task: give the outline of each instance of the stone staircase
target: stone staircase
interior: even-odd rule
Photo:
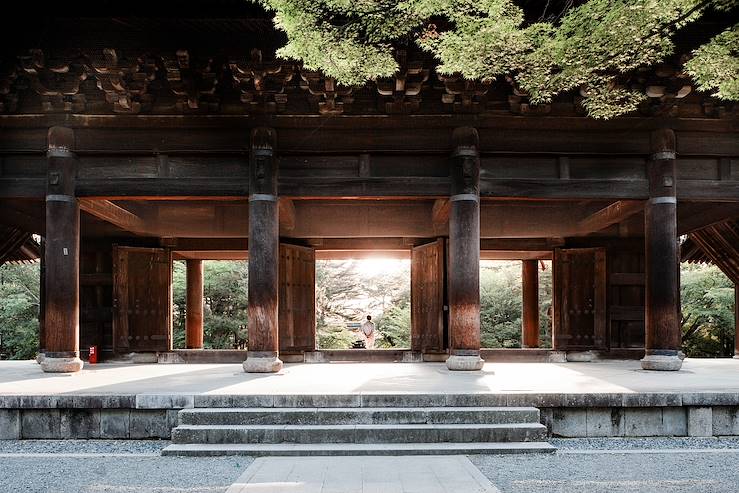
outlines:
[[[178,426],[172,430],[172,443],[162,451],[163,455],[211,456],[220,455],[280,456],[294,455],[386,455],[510,453],[554,452],[554,447],[547,442],[547,430],[539,421],[539,410],[532,407],[386,407],[304,408],[300,407],[268,408],[194,408],[180,410],[178,418]]]

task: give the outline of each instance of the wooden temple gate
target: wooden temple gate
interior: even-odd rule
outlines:
[[[188,348],[202,347],[202,260],[249,257],[248,371],[279,370],[281,353],[301,354],[315,349],[315,259],[335,252],[372,251],[404,252],[411,260],[412,350],[461,370],[480,368],[479,259],[521,259],[524,299],[523,346],[538,346],[537,261],[552,258],[554,275],[554,349],[573,352],[598,351],[615,356],[642,354],[644,368],[679,369],[679,237],[739,216],[739,143],[736,112],[695,91],[685,98],[650,99],[636,114],[606,122],[585,118],[575,94],[536,110],[510,88],[473,83],[461,90],[452,78],[436,76],[432,61],[409,51],[396,77],[336,92],[334,81],[269,55],[269,16],[242,4],[223,2],[234,14],[186,21],[131,16],[123,28],[102,11],[91,21],[59,14],[39,49],[34,29],[1,48],[10,68],[0,73],[0,226],[43,236],[44,318],[41,340],[47,372],[80,369],[79,350],[95,343],[107,354],[171,349],[171,260],[188,262]],[[75,48],[67,38],[82,22],[93,22],[100,35],[74,38]],[[665,88],[683,81],[652,73]]]

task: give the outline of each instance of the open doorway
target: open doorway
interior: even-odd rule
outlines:
[[[375,326],[374,349],[410,349],[411,320],[410,293],[410,260],[382,257],[341,259],[317,259],[316,264],[316,315],[317,349],[346,349],[367,347],[361,327],[369,314]]]
[[[518,260],[481,260],[480,265],[481,334],[481,348],[522,348],[523,309],[522,276],[522,262]],[[539,308],[539,348],[552,348],[552,268],[550,260],[538,260]]]
[[[248,277],[248,260],[203,260],[203,348],[208,349],[246,349],[247,339]],[[173,349],[186,349],[187,280],[185,260],[174,260],[173,265]]]

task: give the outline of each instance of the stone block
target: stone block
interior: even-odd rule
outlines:
[[[60,436],[65,439],[69,438],[74,439],[92,439],[100,437],[100,409],[62,409],[60,412]]]
[[[275,396],[271,395],[232,395],[232,406],[235,407],[275,407]]]
[[[739,393],[733,392],[691,392],[691,393],[682,393],[682,404],[685,406],[739,406]]]
[[[563,363],[567,362],[567,353],[564,351],[557,351],[551,350],[548,355],[548,363]]]
[[[0,440],[8,440],[19,439],[21,435],[20,430],[21,430],[20,411],[16,409],[0,409]]]
[[[0,395],[0,409],[16,409],[20,408],[20,396],[14,395]]]
[[[440,407],[445,406],[446,398],[445,394],[361,394],[361,407]]]
[[[678,407],[683,405],[682,398],[682,394],[673,392],[674,393],[646,393],[641,392],[630,394],[626,393],[622,395],[622,403],[623,407]]]
[[[624,435],[628,437],[637,437],[662,436],[662,419],[663,415],[661,407],[629,407],[624,409]]]
[[[136,410],[131,410],[130,419],[130,428],[129,435],[131,439],[162,438],[170,438],[171,430],[168,425],[167,411],[163,409],[153,410]]]
[[[564,406],[565,401],[563,394],[533,393],[509,393],[507,396],[507,406],[524,407],[528,406],[539,407],[547,407],[556,408]]]
[[[316,408],[339,407],[348,407],[352,408],[361,406],[361,396],[358,394],[288,394],[279,395],[274,395],[274,407],[285,407]]]
[[[566,407],[602,408],[609,407],[620,407],[623,399],[622,394],[608,393],[574,393],[572,394],[561,394],[560,396],[561,406]]]
[[[552,434],[553,414],[553,408],[541,408],[540,411],[540,423],[544,425],[547,429],[548,436]]]
[[[58,409],[24,409],[21,413],[21,438],[26,439],[57,439],[61,438],[60,427],[60,413]]]
[[[739,435],[739,407],[733,406],[714,406],[712,412],[712,434],[715,436],[735,436]]]
[[[304,353],[304,363],[323,363],[327,362],[324,353],[319,351],[309,351]]]
[[[713,432],[712,415],[712,407],[700,407],[693,406],[688,407],[687,418],[688,423],[687,428],[688,436],[697,437],[707,437],[712,436]]]
[[[580,408],[558,408],[553,410],[551,430],[552,436],[565,437],[587,437],[587,410]]]
[[[687,413],[685,407],[665,407],[663,410],[663,420],[662,418],[663,425],[662,434],[665,436],[686,436],[688,431],[687,428]]]
[[[586,431],[587,437],[619,437],[624,435],[624,428],[623,409],[619,407],[593,407],[587,409],[586,424]]]
[[[401,362],[406,363],[419,363],[423,362],[423,354],[419,351],[403,351]]]
[[[100,417],[100,438],[107,439],[129,439],[130,418],[131,409],[102,409]]]
[[[194,407],[194,395],[174,394],[138,394],[136,397],[135,409],[175,409],[190,408]]]
[[[54,409],[58,407],[58,397],[55,395],[24,395],[18,397],[17,407],[21,409]]]
[[[592,351],[568,351],[566,354],[566,362],[591,362],[593,359],[593,355]]]
[[[466,394],[445,394],[445,406],[454,407],[504,407],[508,405],[508,396],[505,394],[500,394],[482,393],[478,394],[472,393]]]

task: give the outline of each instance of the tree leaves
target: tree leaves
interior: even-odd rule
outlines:
[[[563,16],[526,24],[524,10],[510,0],[405,0],[397,3],[387,0],[261,0],[262,5],[275,12],[275,26],[287,33],[288,43],[277,52],[279,56],[301,61],[307,69],[322,71],[344,85],[359,85],[378,78],[391,76],[399,69],[392,50],[399,43],[413,42],[439,60],[438,71],[443,74],[460,73],[467,79],[490,81],[504,77],[515,82],[519,91],[528,94],[531,104],[549,103],[558,94],[581,89],[584,97],[584,106],[591,117],[605,119],[632,112],[645,98],[644,94],[621,83],[620,78],[637,69],[649,67],[664,60],[674,49],[672,37],[676,31],[699,18],[710,7],[728,12],[737,7],[737,0],[591,0],[565,11]],[[699,48],[687,68],[702,90],[714,90],[718,98],[739,100],[737,37],[735,26]]]

